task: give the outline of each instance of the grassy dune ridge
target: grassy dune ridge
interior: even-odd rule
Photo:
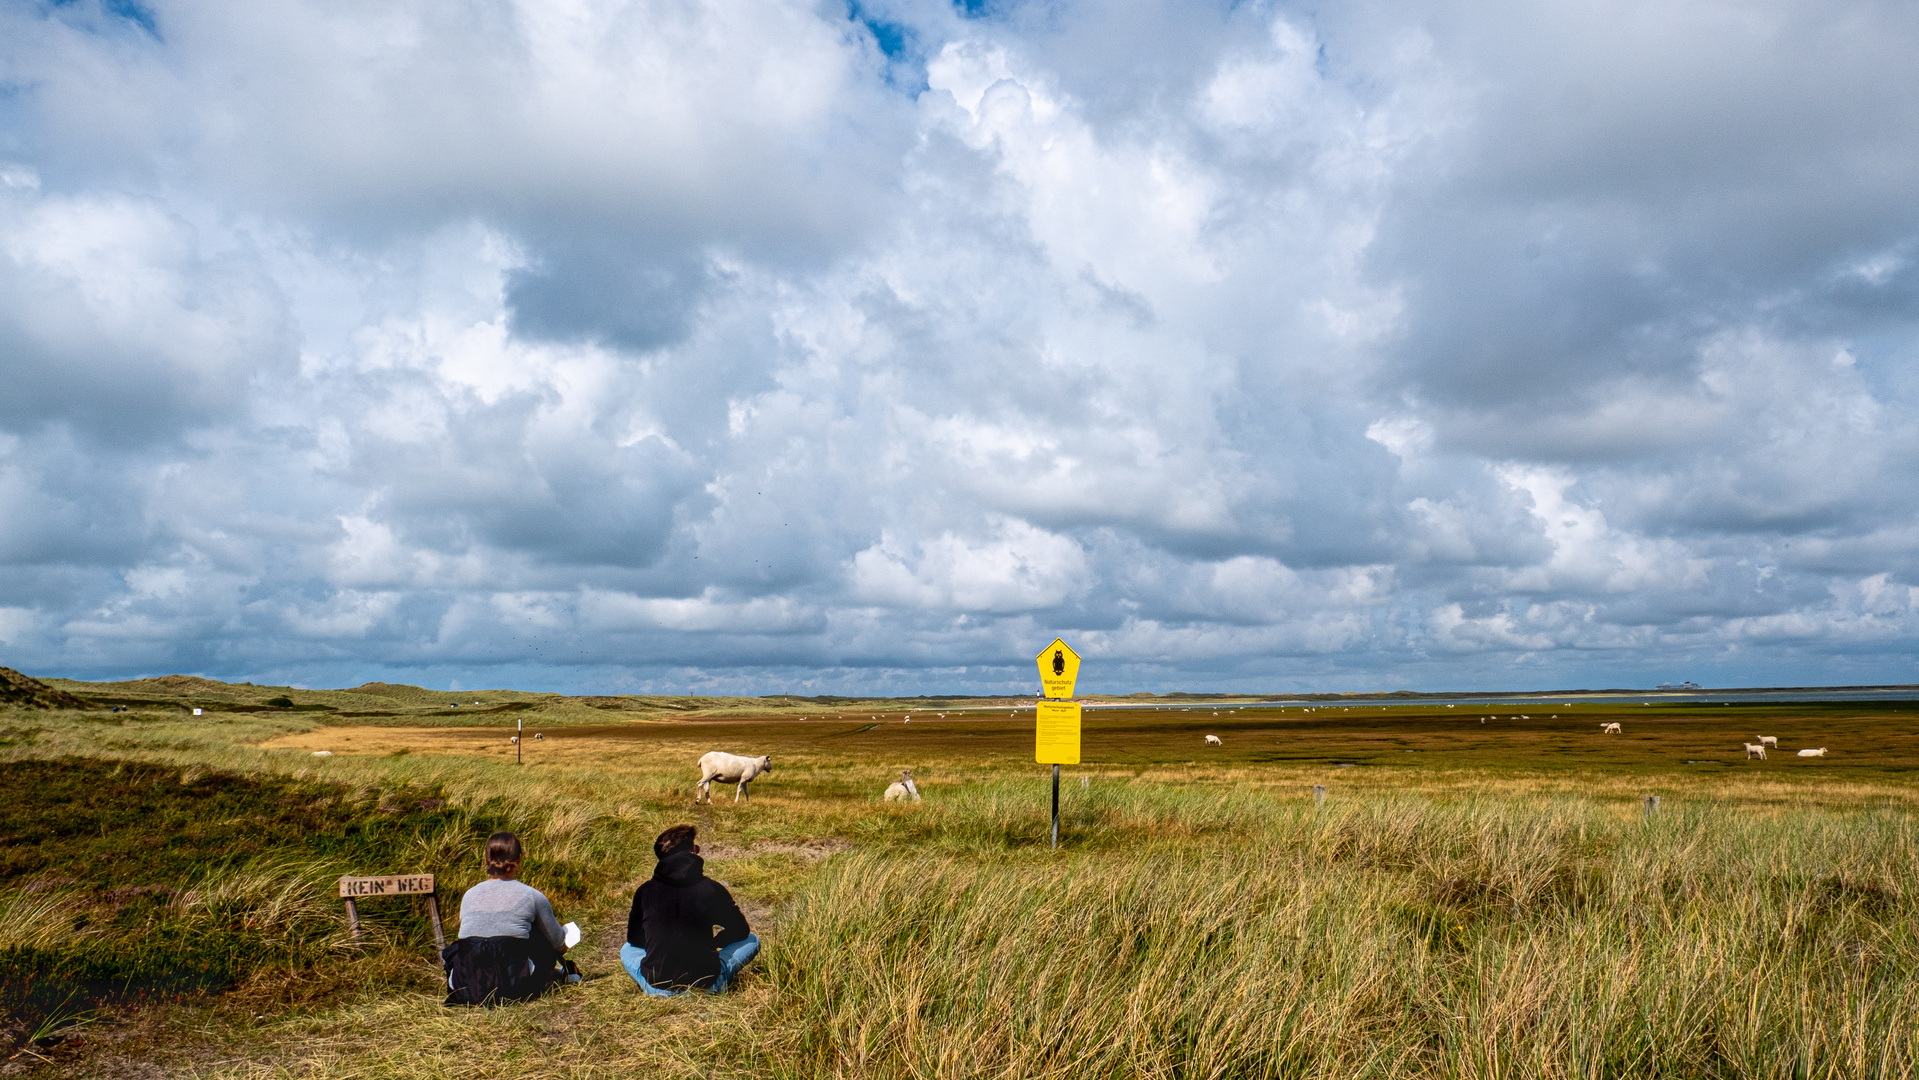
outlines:
[[[1030,721],[808,706],[782,716],[717,713],[673,723],[559,726],[516,767],[498,729],[358,728],[350,745],[329,718],[283,711],[24,711],[0,715],[0,770],[67,768],[135,772],[171,805],[226,789],[235,805],[187,826],[154,812],[150,831],[180,847],[155,866],[178,891],[148,894],[109,858],[114,839],[76,829],[35,843],[92,860],[97,878],[57,882],[25,856],[0,868],[0,914],[11,955],[121,957],[128,926],[174,927],[177,939],[237,950],[220,994],[144,1011],[146,1025],[98,1023],[68,1045],[38,1048],[47,1075],[100,1075],[122,1057],[196,1077],[1008,1076],[1319,1077],[1893,1077],[1915,1072],[1912,1017],[1919,1014],[1919,840],[1911,810],[1919,728],[1908,709],[1618,710],[1630,737],[1600,739],[1596,706],[1522,721],[1500,706],[1427,713],[1323,709],[1306,719],[1206,710],[1089,719],[1087,765],[1066,768],[1062,849],[1047,847],[1044,769],[1030,763]],[[529,878],[584,927],[587,983],[518,1009],[444,1010],[420,914],[404,903],[368,904],[369,946],[346,945],[333,876],[431,868],[446,883],[449,913],[477,872],[477,838],[503,822],[530,840]],[[712,874],[733,886],[767,943],[734,994],[647,1000],[616,968],[630,890],[651,870],[650,838],[677,820],[698,823]],[[775,769],[745,805],[690,806],[689,753],[715,747],[774,752]],[[1743,763],[1735,740],[1763,726],[1794,742],[1831,742],[1854,760]],[[928,798],[914,807],[878,803],[879,788],[902,767],[913,768]],[[77,1019],[124,1016],[125,1001],[108,995]],[[307,744],[332,739],[341,752],[315,759]],[[1217,731],[1228,746],[1209,755],[1198,735]],[[1666,796],[1650,819],[1638,803],[1647,791]]]

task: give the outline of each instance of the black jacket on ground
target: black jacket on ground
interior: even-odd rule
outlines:
[[[528,1001],[538,996],[561,976],[555,966],[557,955],[545,941],[508,936],[461,938],[442,949],[443,964],[450,977],[450,990],[445,1005],[484,1005],[489,1007],[510,1002]]]
[[[703,876],[703,859],[689,849],[680,849],[659,860],[654,876],[637,889],[629,919],[627,942],[647,952],[640,969],[649,983],[659,987],[711,986],[721,971],[716,949],[744,940],[750,932],[745,919],[726,887]]]

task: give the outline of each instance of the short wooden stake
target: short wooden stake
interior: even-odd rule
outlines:
[[[355,900],[349,897],[344,900],[352,938],[356,944],[360,942],[362,937],[362,931]]]
[[[1323,805],[1326,798],[1327,790],[1324,785],[1314,785],[1313,790],[1314,801],[1316,806]]]
[[[425,901],[433,930],[436,948],[445,949],[444,933],[436,895],[428,895]]]
[[[1644,800],[1644,814],[1645,818],[1650,819],[1658,809],[1660,804],[1660,796],[1656,795],[1647,795]]]
[[[1088,788],[1090,783],[1089,777],[1083,776],[1080,778],[1083,791]]]

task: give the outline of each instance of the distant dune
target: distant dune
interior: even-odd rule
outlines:
[[[73,695],[49,686],[38,680],[9,668],[0,667],[0,704],[23,708],[49,709],[60,708],[88,708],[87,703]]]

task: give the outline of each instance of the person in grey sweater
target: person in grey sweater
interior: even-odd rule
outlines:
[[[543,981],[557,981],[567,975],[561,959],[568,950],[563,931],[545,894],[516,879],[525,852],[516,834],[501,830],[488,838],[484,856],[488,877],[465,891],[461,899],[459,939],[523,939],[532,968],[531,975]],[[577,981],[578,975],[571,975],[568,981]]]

